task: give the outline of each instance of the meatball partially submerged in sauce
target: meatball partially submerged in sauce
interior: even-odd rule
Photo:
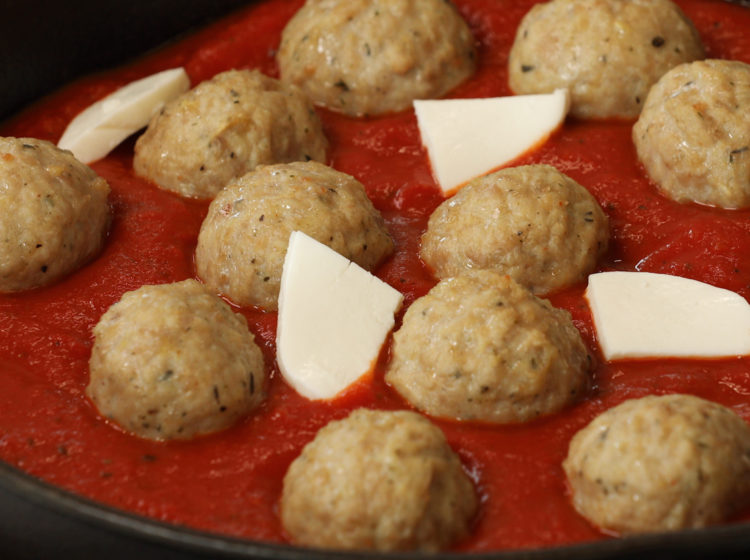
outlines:
[[[264,397],[265,372],[263,356],[247,326],[246,318],[233,312],[227,304],[193,279],[176,283],[143,287],[127,293],[104,314],[94,329],[95,340],[90,361],[90,381],[86,391],[100,412],[127,430],[148,439],[185,439],[226,428],[258,406]]]
[[[108,197],[110,189],[108,183],[90,168],[77,160],[70,152],[60,149],[49,142],[30,138],[0,137],[0,292],[15,292],[51,284],[74,271],[98,254],[103,245],[110,219]]]
[[[475,271],[453,278],[442,280],[426,295],[416,300],[407,310],[401,327],[394,335],[391,361],[384,378],[412,405],[433,416],[500,423],[518,423],[553,413],[582,397],[588,386],[588,372],[591,366],[590,356],[568,312],[551,306],[547,301],[538,298],[506,276],[493,271]]]
[[[197,272],[207,285],[239,305],[257,305],[269,310],[276,310],[282,269],[290,234],[296,230],[303,232],[366,269],[371,270],[392,252],[394,245],[381,216],[368,198],[363,185],[348,175],[316,162],[297,162],[261,167],[229,184],[213,201],[199,233],[196,257]]]
[[[477,508],[478,501],[472,482],[463,470],[460,460],[447,443],[441,430],[417,413],[406,411],[377,411],[358,409],[342,420],[334,421],[323,427],[290,466],[284,479],[281,506],[282,523],[296,544],[333,549],[366,549],[382,551],[411,550],[433,551],[443,548],[468,535],[470,523]]]
[[[628,400],[600,415],[573,437],[563,466],[572,490],[574,505],[581,514],[602,529],[623,534],[652,532],[700,527],[721,521],[738,508],[747,503],[750,496],[750,427],[740,417],[724,406],[692,396],[675,394]]]
[[[459,84],[474,72],[476,55],[473,36],[467,25],[451,3],[444,0],[308,0],[289,22],[283,32],[278,58],[282,81],[300,86],[316,103],[351,116],[374,115],[407,109],[415,99],[439,97]]]
[[[678,66],[663,76],[649,93],[643,111],[633,129],[633,139],[640,159],[650,176],[667,196],[680,202],[695,202],[727,208],[744,208],[750,206],[750,65],[739,61],[719,60],[704,60]]]
[[[231,179],[240,176],[261,164],[314,160],[324,162],[328,145],[319,119],[310,101],[297,87],[284,84],[257,71],[235,70],[221,73],[202,83],[166,105],[161,112],[153,117],[145,132],[136,143],[133,165],[137,174],[152,181],[162,188],[187,197],[212,198]]]
[[[583,281],[595,267],[598,259],[606,252],[609,236],[608,219],[592,195],[577,182],[548,165],[532,165],[505,169],[471,181],[455,195],[441,204],[430,217],[427,230],[422,237],[421,256],[439,278],[454,276],[473,269],[493,269],[505,273],[537,294],[544,294]]]
[[[693,25],[676,4],[668,0],[553,0],[533,7],[521,22],[509,56],[509,80],[511,88],[517,95],[550,92],[557,88],[568,87],[571,95],[571,115],[582,118],[632,118],[638,115],[650,88],[662,75],[674,66],[705,57],[700,37]]]

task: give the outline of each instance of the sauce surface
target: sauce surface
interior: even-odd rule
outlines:
[[[54,286],[15,295],[0,295],[0,458],[40,478],[110,505],[172,523],[264,541],[286,541],[278,516],[278,501],[285,469],[320,427],[360,406],[389,409],[407,406],[382,380],[389,349],[386,345],[374,374],[332,402],[310,402],[298,395],[282,381],[274,360],[276,314],[241,308],[264,352],[271,376],[267,398],[260,410],[227,431],[188,442],[155,443],[131,436],[100,417],[85,395],[93,327],[105,310],[126,292],[142,285],[194,278],[193,251],[207,204],[179,198],[133,176],[132,139],[92,167],[110,183],[113,221],[104,252],[86,267]],[[578,404],[551,417],[520,426],[493,426],[437,421],[477,483],[483,501],[473,535],[455,549],[473,551],[552,546],[607,538],[573,511],[561,466],[571,436],[600,412],[628,398],[683,391],[727,405],[750,422],[750,359],[641,361],[604,363],[600,356],[590,393]],[[659,195],[639,165],[629,136],[633,122],[579,122],[568,119],[562,132],[517,163],[550,163],[588,188],[609,215],[612,229],[611,248],[600,270],[636,270],[667,273],[697,279],[750,297],[750,210],[730,211],[674,203]],[[331,144],[330,164],[362,181],[397,243],[396,253],[376,273],[405,294],[406,306],[436,283],[418,258],[418,240],[433,209],[442,201],[421,143],[413,110],[367,121],[319,111]],[[231,68],[255,68],[277,77],[274,56],[284,24],[301,5],[301,0],[270,0],[252,5],[186,39],[127,66],[71,84],[0,127],[1,135],[35,137],[56,142],[72,117],[95,100],[132,80],[168,67],[185,66],[193,84]],[[480,43],[478,73],[450,95],[458,97],[508,96],[506,58],[520,20],[534,1],[454,0]],[[750,9],[714,1],[684,0],[677,1],[699,30],[710,57],[750,61]],[[549,297],[553,304],[570,311],[589,348],[600,355],[582,284]],[[750,511],[738,517],[750,521]]]

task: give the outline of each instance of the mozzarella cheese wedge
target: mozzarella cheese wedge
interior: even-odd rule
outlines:
[[[147,125],[152,116],[158,112],[165,104],[189,89],[190,82],[184,68],[173,68],[130,83],[90,106],[76,116],[69,124],[58,143],[59,148],[70,150],[78,160],[87,164],[104,157],[126,138]]]
[[[592,313],[595,327],[605,359],[681,357],[708,358],[739,356],[750,354],[750,306],[744,298],[736,293],[697,281],[669,275],[640,272],[605,272],[590,275],[586,295]]]
[[[435,178],[444,194],[450,195],[469,180],[495,170],[545,142],[553,132],[561,126],[568,112],[570,104],[568,89],[557,89],[553,93],[477,99],[417,100],[413,102],[423,144],[426,148]]]
[[[277,344],[277,359],[280,370],[285,379],[299,394],[310,399],[330,399],[372,370],[387,335],[394,325],[394,314],[402,304],[402,294],[370,273],[323,244],[296,230],[291,234],[283,267],[278,305]]]

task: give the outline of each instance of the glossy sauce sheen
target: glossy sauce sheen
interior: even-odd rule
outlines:
[[[271,376],[267,399],[259,411],[225,432],[186,442],[154,443],[130,436],[100,417],[85,395],[93,327],[105,310],[124,293],[142,285],[175,281],[194,276],[193,251],[207,205],[163,192],[132,174],[132,139],[92,167],[110,182],[113,222],[105,250],[95,261],[56,286],[0,298],[0,458],[50,482],[103,502],[161,520],[259,540],[285,541],[277,510],[283,472],[320,427],[360,406],[389,409],[407,406],[382,380],[389,349],[385,347],[376,373],[333,402],[314,403],[301,398],[283,382],[274,361],[276,314],[242,308],[265,354]],[[547,546],[606,538],[575,513],[571,506],[561,465],[571,436],[600,412],[628,398],[682,391],[723,403],[750,422],[750,360],[622,362],[606,365],[599,360],[590,394],[581,403],[554,416],[522,426],[500,427],[437,421],[477,483],[483,501],[473,535],[455,548],[474,551]],[[659,195],[645,178],[630,140],[631,122],[567,122],[562,132],[520,163],[551,163],[588,188],[611,218],[612,248],[600,268],[662,272],[698,279],[750,297],[750,211],[728,211],[674,203]],[[418,240],[430,213],[442,201],[422,148],[413,110],[373,120],[354,120],[320,110],[331,145],[330,164],[362,181],[398,244],[396,254],[377,271],[379,276],[404,293],[407,306],[436,283],[417,258]],[[28,136],[57,141],[71,118],[90,103],[131,80],[170,67],[185,66],[194,84],[228,68],[256,68],[277,77],[274,53],[283,27],[302,1],[270,0],[247,8],[184,41],[126,67],[73,84],[2,126],[1,135]],[[506,63],[516,27],[533,1],[454,0],[479,41],[479,72],[451,94],[458,97],[508,96]],[[750,60],[750,10],[714,1],[683,0],[678,2],[699,29],[710,57]],[[569,310],[590,349],[600,355],[582,285],[550,297],[555,305]]]

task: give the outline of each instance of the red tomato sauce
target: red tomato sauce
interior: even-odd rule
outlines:
[[[85,396],[93,327],[105,310],[126,292],[145,284],[164,283],[194,277],[193,252],[207,204],[181,199],[136,177],[132,171],[132,139],[92,167],[110,182],[113,221],[104,252],[87,266],[52,287],[0,297],[0,459],[52,483],[110,505],[172,523],[264,541],[285,541],[277,510],[283,472],[320,427],[360,406],[389,409],[407,406],[382,380],[389,350],[386,345],[374,374],[332,402],[309,402],[285,385],[274,362],[276,314],[241,308],[264,351],[271,377],[266,401],[259,410],[227,431],[186,442],[156,443],[130,436],[101,417]],[[606,538],[572,509],[561,466],[571,436],[600,412],[628,398],[675,392],[688,392],[727,405],[750,422],[750,359],[640,361],[605,363],[600,357],[591,392],[579,404],[551,417],[520,426],[493,426],[437,421],[476,481],[483,501],[473,535],[455,548],[468,551],[551,546]],[[612,220],[612,248],[600,268],[670,273],[700,280],[750,296],[750,211],[729,211],[672,202],[659,195],[638,164],[630,138],[631,122],[578,122],[569,119],[562,131],[519,163],[543,162],[554,165],[591,190]],[[376,273],[404,293],[407,306],[436,283],[417,257],[418,241],[430,213],[443,200],[433,180],[412,111],[375,119],[355,120],[320,110],[331,145],[330,164],[358,178],[384,216],[397,245],[396,253]],[[168,67],[185,66],[194,84],[229,68],[256,68],[277,77],[274,53],[283,27],[302,0],[270,0],[246,8],[186,39],[125,67],[78,81],[39,103],[0,127],[2,135],[35,137],[57,142],[69,120],[87,105],[129,81]],[[462,98],[508,95],[506,58],[518,24],[533,1],[455,0],[479,42],[478,73],[451,94]],[[710,57],[750,60],[750,10],[716,1],[684,0],[678,2],[700,31]],[[570,311],[591,351],[600,356],[582,285],[551,296],[552,303]]]

